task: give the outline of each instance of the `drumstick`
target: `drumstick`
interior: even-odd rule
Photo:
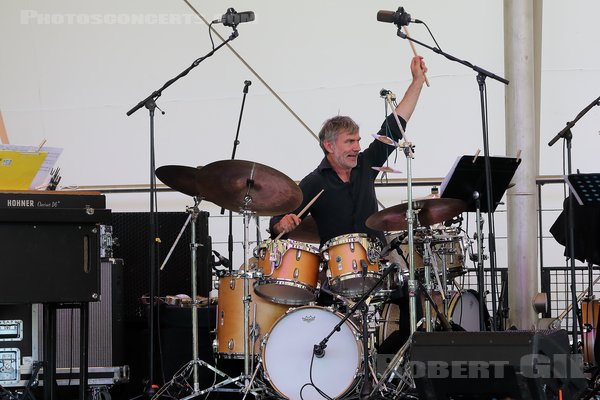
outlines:
[[[414,56],[418,56],[416,49],[412,41],[409,40],[409,43],[414,55]],[[427,74],[424,74],[425,82],[428,87],[430,87],[430,84],[426,75]],[[407,37],[410,37],[410,35],[406,26],[403,27],[405,33]]]
[[[297,216],[300,217],[303,215],[318,198],[324,191],[324,189],[322,189],[305,207],[301,210]],[[275,240],[279,240],[284,233],[283,230],[275,239]]]

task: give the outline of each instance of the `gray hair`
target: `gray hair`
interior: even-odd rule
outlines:
[[[355,133],[359,131],[359,127],[350,117],[346,116],[338,116],[340,115],[332,117],[324,122],[321,129],[319,133],[319,142],[320,146],[325,154],[326,156],[328,153],[324,146],[323,142],[334,142],[341,131],[347,131],[351,133]]]

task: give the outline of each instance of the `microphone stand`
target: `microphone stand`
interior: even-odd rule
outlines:
[[[155,158],[155,146],[154,141],[155,137],[154,118],[156,107],[160,110],[155,101],[161,96],[163,91],[182,77],[187,75],[191,70],[199,65],[202,61],[211,56],[222,47],[234,39],[239,35],[234,25],[233,31],[229,38],[204,56],[197,59],[186,69],[178,75],[165,83],[162,87],[152,93],[127,112],[126,115],[130,116],[142,107],[149,109],[150,131],[150,185],[149,189],[150,201],[150,209],[149,232],[151,241],[149,251],[149,264],[148,268],[150,284],[149,333],[149,377],[147,386],[144,394],[148,397],[152,397],[154,394],[155,379],[154,366],[155,325],[157,320],[156,315],[156,300],[158,288],[158,279],[157,268],[158,262],[157,258],[159,242],[158,231],[158,218],[155,205],[156,193]]]
[[[491,326],[492,330],[496,329],[495,319],[496,315],[496,262],[495,231],[493,215],[494,206],[492,194],[493,190],[489,150],[489,142],[487,113],[487,105],[485,79],[489,77],[502,83],[508,85],[509,81],[482,68],[444,52],[439,48],[430,46],[411,37],[402,32],[402,26],[398,23],[398,28],[397,35],[402,38],[418,44],[434,52],[443,56],[452,61],[457,62],[470,68],[477,72],[476,80],[478,84],[480,95],[480,102],[484,153],[486,185],[488,224],[488,241],[490,256],[490,276],[492,300],[492,317]],[[483,302],[483,293],[481,293],[482,301]]]
[[[238,140],[245,103],[246,98],[251,81],[247,80],[244,82],[243,97],[239,117],[238,124],[232,150],[231,160],[234,160],[237,148],[240,142]],[[233,246],[232,223],[232,212],[233,211],[229,210],[228,219],[229,226],[228,239],[228,256],[231,263],[229,266],[229,273],[232,274],[233,254]],[[222,216],[226,208],[222,207],[220,212]]]
[[[396,270],[400,265],[396,263],[391,263],[374,285],[366,291],[360,299],[348,310],[344,316],[334,327],[328,335],[313,347],[313,353],[316,358],[323,358],[325,355],[325,349],[330,338],[335,333],[340,331],[341,327],[356,311],[360,307],[367,308],[366,299],[370,297],[371,293],[376,289],[380,289],[380,285],[392,271]],[[368,362],[368,340],[367,336],[369,327],[365,328],[366,312],[363,312],[363,337],[362,344],[363,342],[364,368],[364,380],[361,389],[361,395],[366,394],[367,396],[371,389],[370,372]],[[363,392],[363,390],[370,390],[367,392]]]
[[[568,210],[566,222],[567,226],[567,246],[569,254],[570,264],[571,293],[572,295],[572,313],[573,329],[572,333],[573,343],[573,354],[577,353],[577,344],[578,298],[575,285],[576,271],[575,265],[574,232],[574,196],[570,193],[568,204]],[[578,120],[584,116],[593,107],[600,104],[600,96],[580,112],[573,121],[567,122],[566,127],[561,130],[548,144],[548,146],[554,145],[560,138],[564,138],[566,142],[567,152],[567,175],[572,175],[572,135],[571,128],[574,127]]]

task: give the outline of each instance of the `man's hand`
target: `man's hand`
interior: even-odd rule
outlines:
[[[288,233],[292,231],[300,224],[301,220],[296,214],[287,214],[276,224],[273,227],[277,234]]]

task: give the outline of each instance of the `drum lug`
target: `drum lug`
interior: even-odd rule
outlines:
[[[353,254],[355,251],[355,243],[353,242],[351,242],[349,243],[350,247],[350,250]]]
[[[293,274],[293,278],[296,279],[298,279],[299,275],[299,269],[297,268],[296,267]]]
[[[233,279],[231,279],[229,283],[229,286],[231,290],[234,290],[236,285],[235,280]]]
[[[221,310],[220,315],[220,325],[223,326],[224,326],[224,310]]]
[[[302,253],[302,250],[300,249],[296,249],[296,261],[300,261]]]
[[[227,348],[231,351],[233,350],[235,346],[234,339],[229,339],[227,346]]]
[[[326,262],[330,261],[329,251],[328,253],[328,251],[324,251],[322,255],[324,261]]]
[[[356,271],[354,272],[358,271],[358,266],[356,260],[352,260],[352,267],[353,271]]]

